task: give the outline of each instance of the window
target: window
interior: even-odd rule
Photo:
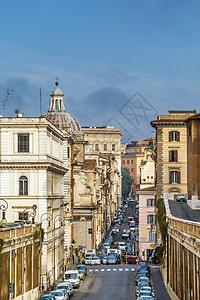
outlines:
[[[169,174],[169,183],[171,184],[175,183],[180,184],[181,182],[181,173],[178,171],[170,171]]]
[[[129,164],[129,160],[127,160],[127,164]]]
[[[56,98],[56,110],[58,110],[58,100]]]
[[[169,142],[174,141],[175,141],[179,142],[180,140],[180,132],[176,131],[170,131],[169,134]]]
[[[62,106],[62,102],[60,98],[60,110]]]
[[[188,135],[191,136],[191,124],[188,128]]]
[[[169,162],[178,162],[178,150],[170,150],[169,153]]]
[[[115,144],[112,144],[112,151],[115,151]]]
[[[95,151],[99,151],[99,145],[97,144],[95,144]]]
[[[18,134],[18,152],[29,152],[29,134]]]
[[[123,160],[123,164],[125,164],[125,160]]]
[[[148,198],[147,201],[147,207],[154,207],[155,205],[155,199],[153,198]]]
[[[28,220],[28,213],[26,212],[22,213],[24,212],[19,212],[18,215],[18,219],[19,221],[24,220]]]
[[[156,234],[152,233],[152,231],[149,231],[149,241],[154,241],[155,239],[155,235]]]
[[[131,164],[133,164],[133,160],[131,160]]]
[[[107,151],[107,144],[104,144],[104,151]]]
[[[69,160],[70,156],[70,147],[68,145],[67,150],[67,157]]]
[[[134,172],[134,168],[131,168],[131,172]]]
[[[23,176],[21,176],[19,180],[19,195],[28,195],[28,181],[27,177]]]
[[[149,179],[149,176],[147,176],[147,179]]]
[[[153,179],[153,176],[151,176],[151,179]]]
[[[147,224],[155,224],[155,215],[154,214],[151,214],[147,215]]]

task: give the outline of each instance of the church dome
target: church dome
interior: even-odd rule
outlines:
[[[71,115],[69,113],[65,112],[57,111],[59,112],[53,111],[55,112],[48,112],[40,117],[44,117],[47,119],[56,126],[60,128],[65,129],[70,133],[75,134],[83,134],[81,127],[77,120]]]
[[[71,134],[77,134],[82,135],[83,133],[81,129],[81,127],[78,122],[73,116],[66,112],[63,102],[63,97],[64,95],[60,88],[58,88],[58,81],[55,82],[56,86],[55,88],[50,95],[51,97],[51,103],[48,112],[42,115],[41,117],[45,117],[47,119],[56,126],[60,128],[60,129],[64,129],[68,131]]]

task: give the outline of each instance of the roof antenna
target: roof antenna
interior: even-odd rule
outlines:
[[[40,117],[42,114],[42,104],[41,91],[41,86],[40,88]]]

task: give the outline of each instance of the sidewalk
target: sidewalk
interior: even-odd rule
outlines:
[[[151,275],[153,283],[153,287],[154,287],[155,294],[158,300],[169,300],[171,299],[170,296],[169,296],[160,273],[160,266],[158,265],[150,265],[151,271]]]

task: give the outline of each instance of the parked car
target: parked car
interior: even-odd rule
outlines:
[[[92,257],[90,261],[90,264],[93,265],[100,265],[101,263],[101,261],[99,257]]]
[[[73,294],[73,288],[72,284],[68,281],[64,281],[66,282],[63,282],[59,284],[58,283],[57,290],[60,289],[65,289],[66,291],[69,295],[70,298]]]
[[[186,195],[181,195],[176,197],[176,201],[185,202],[187,202],[187,198]]]
[[[39,300],[56,300],[55,296],[51,294],[47,295],[44,295],[40,296]]]
[[[87,276],[87,267],[84,265],[77,265],[77,269],[79,270],[79,269],[84,271],[85,276]]]
[[[52,291],[51,294],[54,295],[56,300],[69,300],[69,296],[68,293],[65,292],[67,291],[63,290],[59,289],[59,290]]]
[[[127,263],[130,264],[136,264],[137,260],[137,257],[132,255],[128,255],[127,258]]]

